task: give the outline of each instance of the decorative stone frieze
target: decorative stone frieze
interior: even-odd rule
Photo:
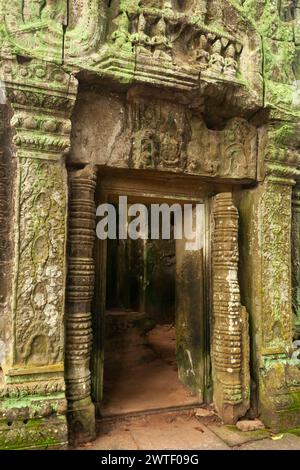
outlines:
[[[66,63],[76,65],[96,74],[100,73],[110,78],[117,78],[121,83],[137,82],[185,91],[195,90],[201,88],[201,83],[213,84],[222,82],[234,94],[238,88],[247,90],[247,94],[252,95],[253,102],[259,100],[257,92],[260,87],[258,76],[261,57],[259,51],[259,39],[251,23],[245,19],[241,22],[238,10],[228,2],[221,16],[216,8],[208,11],[208,2],[170,2],[167,7],[159,2],[146,2],[117,0],[107,4],[95,0],[91,0],[84,5],[77,1],[72,1],[70,5],[70,22],[66,31],[64,54]],[[236,18],[236,30],[229,28],[227,18]],[[256,56],[252,63],[247,68],[245,59],[248,54]]]

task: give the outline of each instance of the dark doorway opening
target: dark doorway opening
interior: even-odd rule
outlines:
[[[178,284],[178,270],[176,264],[178,244],[172,235],[169,240],[143,240],[119,239],[107,241],[106,272],[106,301],[104,317],[105,322],[103,399],[101,405],[101,416],[108,416],[145,411],[199,405],[203,400],[203,393],[196,393],[190,385],[191,379],[183,373],[182,369],[191,358],[192,353],[186,347],[186,361],[182,356],[182,351],[190,339],[185,337],[185,325],[178,325],[178,298],[184,298],[175,292],[186,287]],[[196,305],[193,314],[195,318],[203,313],[203,306]],[[203,332],[198,331],[195,336],[199,339]],[[175,221],[171,219],[171,235]],[[180,321],[185,321],[186,317],[180,314]],[[189,311],[189,301],[185,306],[181,306]],[[203,283],[203,271],[199,281]],[[183,364],[180,370],[179,358]],[[197,346],[202,352],[202,344]],[[203,368],[203,363],[195,367]],[[193,337],[192,325],[188,325],[191,330]],[[203,290],[203,286],[199,286],[199,291]],[[180,248],[182,259],[182,242]]]

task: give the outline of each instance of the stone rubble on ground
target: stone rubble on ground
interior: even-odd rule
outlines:
[[[256,431],[261,429],[265,429],[265,427],[263,423],[258,419],[253,419],[255,420],[242,420],[237,422],[236,426],[238,430],[243,432],[252,431]]]

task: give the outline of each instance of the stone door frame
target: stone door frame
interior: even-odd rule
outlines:
[[[199,178],[180,176],[185,185],[180,192],[174,175],[161,175],[159,171],[150,172],[122,170],[105,171],[99,166],[98,171],[98,180],[96,192],[96,199],[99,203],[117,200],[118,196],[127,196],[130,202],[149,203],[193,203],[203,203],[205,207],[205,255],[204,272],[205,282],[204,305],[204,316],[205,330],[203,335],[204,345],[204,403],[209,403],[212,399],[212,387],[210,351],[211,347],[210,335],[211,327],[211,271],[210,240],[211,236],[210,229],[210,217],[211,207],[208,189],[210,185],[205,183],[199,189]],[[99,343],[104,340],[102,325],[103,320],[99,319],[99,315],[96,316],[95,312],[103,312],[105,308],[106,284],[106,257],[107,245],[106,241],[97,240],[95,246],[95,285],[100,285],[99,294],[95,292],[93,311],[93,327],[94,331],[91,373],[92,379],[92,396],[96,409],[96,415],[100,415],[100,403],[102,399],[104,356],[99,350]],[[170,186],[161,182],[169,180]],[[188,183],[193,179],[193,185]],[[97,376],[97,380],[93,380]]]

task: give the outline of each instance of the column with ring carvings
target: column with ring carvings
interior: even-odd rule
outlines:
[[[212,258],[213,284],[213,336],[212,340],[213,346],[213,368],[214,402],[217,409],[225,423],[234,424],[240,417],[244,416],[250,405],[249,345],[248,316],[246,309],[241,305],[238,275],[238,261],[239,257],[238,242],[238,211],[234,204],[231,193],[220,193],[215,198],[213,211],[214,219]]]
[[[70,173],[68,255],[67,309],[66,362],[66,378],[70,441],[77,444],[89,441],[95,437],[95,411],[91,399],[90,355],[92,342],[91,305],[93,299],[94,285],[94,260],[93,256],[95,236],[95,204],[94,199],[96,183],[96,171],[95,167],[88,165],[84,169]]]

